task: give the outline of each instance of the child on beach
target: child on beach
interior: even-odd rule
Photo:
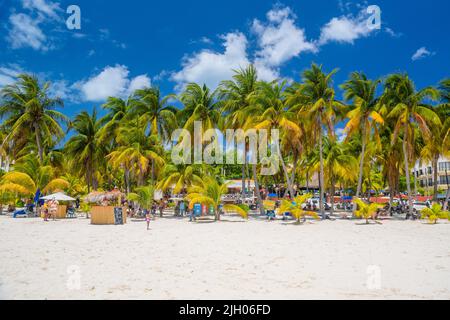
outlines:
[[[42,207],[43,214],[44,220],[44,221],[48,221],[49,212],[48,207],[48,203],[46,202],[45,201]]]

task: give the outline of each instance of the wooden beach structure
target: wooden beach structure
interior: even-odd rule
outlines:
[[[91,215],[91,225],[117,225],[115,209],[116,211],[118,207],[110,206],[95,206],[91,208],[90,217]],[[122,214],[122,220],[123,224],[127,224],[127,214],[125,208],[119,208],[122,209],[121,216]]]
[[[127,223],[127,213],[126,208],[121,207],[121,200],[125,195],[117,189],[112,190],[114,191],[108,192],[93,192],[85,197],[83,201],[94,204],[91,208],[90,213],[92,225],[119,225]]]

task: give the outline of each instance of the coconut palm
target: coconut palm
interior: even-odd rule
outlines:
[[[284,90],[286,86],[286,82],[279,83],[275,81],[270,83],[264,82],[258,83],[258,88],[256,92],[250,99],[251,103],[251,112],[256,115],[252,117],[252,121],[250,124],[257,130],[265,129],[269,132],[274,129],[279,130],[282,135],[286,137],[299,137],[303,134],[300,128],[296,123],[296,113],[287,108],[286,101],[284,94]],[[277,147],[277,155],[281,163],[285,177],[288,189],[292,199],[295,195],[293,187],[280,146],[280,141],[273,141]]]
[[[226,125],[228,128],[239,129],[244,127],[249,118],[245,111],[249,106],[249,99],[255,92],[257,88],[257,70],[253,65],[249,65],[246,69],[234,70],[233,80],[223,81],[220,86],[220,96],[223,101],[223,112],[227,118],[226,119]],[[244,162],[241,167],[242,173],[242,200],[244,200],[246,187],[245,182],[245,172],[247,160],[247,144],[243,151],[244,153]]]
[[[137,202],[143,210],[144,209],[150,210],[154,201],[154,190],[155,192],[154,186],[142,186],[137,188],[136,188],[134,193],[129,193],[127,196],[127,200],[130,201]]]
[[[345,129],[348,136],[349,137],[357,133],[361,135],[361,150],[359,168],[358,184],[357,186],[356,197],[359,198],[360,196],[363,180],[363,175],[365,160],[366,146],[373,129],[376,135],[378,135],[377,124],[383,124],[384,120],[377,111],[379,108],[379,100],[376,96],[377,88],[380,82],[379,80],[374,81],[370,80],[363,73],[355,72],[351,74],[351,78],[340,87],[344,90],[344,96],[347,101],[351,102],[351,106],[352,110],[347,114],[348,122]]]
[[[430,161],[432,163],[434,178],[433,176],[434,190],[434,201],[438,201],[438,163],[440,156],[446,156],[450,155],[449,141],[450,125],[450,113],[449,115],[450,106],[444,104],[434,110],[440,119],[440,123],[434,124],[430,129],[431,135],[425,138],[425,144],[421,151],[421,155],[422,159]]]
[[[321,66],[313,64],[311,68],[303,72],[301,84],[295,83],[288,98],[287,104],[292,106],[293,110],[299,110],[299,118],[306,118],[310,119],[310,129],[318,138],[320,165],[319,175],[320,191],[320,198],[324,200],[324,188],[325,184],[324,179],[323,136],[325,126],[330,137],[334,135],[334,123],[342,109],[343,105],[335,99],[335,91],[332,87],[332,78],[338,70],[334,70],[328,74],[324,73]],[[325,218],[325,213],[323,201],[320,201],[320,211],[323,218]]]
[[[189,187],[193,185],[202,185],[202,179],[200,173],[201,170],[195,165],[170,165],[166,165],[162,173],[162,178],[158,184],[157,183],[157,188],[162,191],[165,192],[173,187],[173,194],[180,194],[184,190]]]
[[[151,167],[151,178],[153,183],[155,179],[154,163],[161,167],[164,163],[164,159],[157,153],[161,153],[157,137],[153,136],[147,136],[145,127],[143,124],[144,119],[136,119],[125,124],[119,128],[116,140],[119,146],[116,150],[112,151],[107,157],[112,166],[117,169],[123,167],[132,172],[137,176],[138,186],[143,186],[145,182],[145,177]],[[128,182],[127,190],[128,194],[130,190]]]
[[[309,216],[313,217],[315,219],[319,219],[318,215],[312,211],[307,211],[303,209],[303,206],[308,199],[312,198],[312,194],[306,194],[304,195],[298,196],[292,201],[283,200],[279,209],[278,210],[278,214],[283,214],[287,212],[291,214],[296,219],[298,223],[302,223],[306,221],[306,217]]]
[[[423,218],[429,219],[428,220],[430,224],[437,224],[437,223],[439,219],[450,219],[450,212],[447,211],[443,209],[443,207],[439,204],[435,203],[431,208],[426,208],[421,211],[422,217]]]
[[[101,130],[103,121],[98,119],[96,109],[94,108],[91,114],[84,111],[77,115],[72,124],[75,133],[65,145],[65,150],[72,168],[76,172],[84,176],[88,189],[88,194],[92,189],[96,190],[98,187],[98,180],[95,176],[100,165],[104,160],[106,147],[101,138]]]
[[[61,178],[55,178],[45,177],[43,178],[49,181],[44,185],[40,185],[37,183],[43,183],[40,181],[35,181],[31,176],[26,173],[18,171],[14,171],[4,175],[0,183],[0,188],[2,191],[6,191],[15,193],[26,196],[33,196],[39,188],[44,194],[60,191],[66,191],[69,185],[65,179]]]
[[[170,131],[176,128],[177,120],[176,115],[177,109],[169,104],[171,100],[175,99],[175,95],[169,95],[165,97],[162,97],[159,88],[151,87],[137,90],[134,95],[134,102],[131,111],[132,116],[139,116],[144,122],[148,124],[149,135],[159,136],[162,141],[166,142],[170,140]]]
[[[67,191],[69,184],[64,178],[59,176],[59,172],[55,167],[51,165],[50,160],[50,156],[45,156],[43,165],[34,153],[30,153],[16,160],[14,167],[14,172],[18,173],[22,173],[28,175],[34,182],[35,193],[38,188],[44,194],[53,192],[58,191]]]
[[[354,201],[355,205],[356,203],[357,209],[355,212],[355,216],[358,218],[362,218],[366,220],[366,224],[369,224],[369,220],[370,218],[374,218],[377,212],[377,211],[380,207],[380,205],[375,203],[369,204],[366,203],[360,199],[355,199]]]
[[[439,107],[439,113],[443,121],[442,116],[445,116],[444,120],[442,133],[444,135],[443,142],[443,146],[447,149],[445,150],[450,150],[450,79],[446,79],[440,82],[439,91],[441,96],[441,100],[442,104]],[[444,205],[444,210],[446,210],[450,199],[450,188],[447,192],[446,199]]]
[[[218,92],[217,90],[212,92],[210,90],[206,85],[200,86],[194,83],[192,83],[187,85],[186,90],[180,95],[180,99],[184,106],[184,108],[180,113],[180,117],[182,121],[185,121],[184,128],[194,133],[194,123],[197,121],[202,123],[203,131],[210,129],[214,129],[218,128],[218,124],[222,121],[221,114],[222,103],[219,99]]]
[[[338,180],[351,181],[356,181],[357,165],[357,159],[351,154],[347,145],[343,143],[339,143],[334,137],[330,138],[324,138],[323,155],[324,171],[327,181],[325,181],[325,186],[330,186],[331,214],[333,214],[334,206],[335,187]],[[311,154],[311,161],[315,164],[314,168],[316,172],[320,164],[320,156],[317,151]]]
[[[216,179],[209,177],[205,177],[202,182],[201,186],[193,186],[188,189],[188,194],[186,198],[190,203],[190,208],[196,203],[210,206],[214,209],[215,217],[215,221],[220,221],[220,216],[219,207],[222,203],[222,196],[228,193],[228,188],[227,184],[220,184]],[[248,214],[245,210],[238,206],[229,204],[224,204],[222,209],[226,212],[230,212],[237,213],[246,219]]]
[[[101,121],[104,125],[101,130],[100,137],[102,141],[115,143],[114,139],[117,134],[118,129],[123,120],[129,117],[130,110],[136,102],[132,95],[125,100],[121,98],[113,97],[109,97],[106,103],[102,106],[105,110],[109,110],[107,114]]]
[[[382,98],[383,103],[388,107],[389,112],[387,117],[393,119],[395,123],[392,139],[392,144],[396,142],[399,135],[403,133],[402,141],[406,181],[410,214],[413,215],[413,206],[411,189],[409,165],[413,157],[412,151],[415,141],[414,130],[414,126],[418,126],[426,139],[431,136],[430,126],[436,126],[441,125],[441,121],[434,111],[424,103],[428,97],[435,100],[439,97],[437,90],[431,88],[427,88],[417,91],[412,81],[407,75],[401,74],[393,74],[386,79],[385,86],[385,91]]]
[[[3,123],[3,127],[7,128],[9,132],[4,141],[6,143],[32,136],[35,140],[36,145],[40,161],[44,162],[44,152],[48,146],[53,145],[59,141],[64,137],[64,132],[61,125],[67,122],[68,118],[61,113],[55,110],[55,108],[63,105],[63,101],[59,98],[53,98],[49,96],[50,83],[40,84],[36,76],[25,74],[17,76],[17,82],[13,84],[5,86],[0,93],[3,101],[0,107],[0,118],[7,118]]]

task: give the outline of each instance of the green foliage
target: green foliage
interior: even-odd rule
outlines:
[[[444,211],[442,206],[439,204],[432,204],[434,205],[430,208],[426,208],[421,211],[422,217],[424,219],[428,219],[429,223],[432,224],[437,224],[438,220],[441,219],[446,219],[450,220],[450,212],[448,211]]]
[[[369,204],[368,204],[363,201],[359,199],[357,199],[353,202],[357,205],[358,209],[355,211],[355,215],[357,218],[361,218],[365,219],[367,224],[369,224],[369,219],[374,217],[377,212],[378,209],[382,207],[381,205],[375,203]]]

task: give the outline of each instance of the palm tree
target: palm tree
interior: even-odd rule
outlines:
[[[4,143],[32,135],[35,140],[40,161],[44,162],[44,151],[50,144],[55,143],[64,137],[64,133],[60,122],[64,123],[68,121],[67,117],[54,109],[63,105],[63,101],[59,98],[50,98],[48,92],[50,87],[50,83],[45,83],[42,87],[36,76],[25,74],[17,76],[18,80],[15,84],[5,86],[1,91],[0,95],[3,99],[0,109],[0,118],[8,117],[3,124],[9,131]]]
[[[421,151],[421,155],[423,159],[431,161],[433,169],[434,195],[434,201],[438,201],[438,163],[440,156],[448,156],[450,153],[449,145],[449,141],[450,125],[450,118],[449,112],[450,108],[444,104],[435,109],[436,114],[439,116],[441,123],[433,125],[430,129],[432,134],[425,139],[425,145]]]
[[[287,212],[291,213],[293,217],[297,220],[298,223],[302,223],[306,221],[306,216],[311,216],[315,219],[319,218],[315,212],[311,211],[307,211],[303,209],[303,204],[313,196],[310,194],[306,194],[297,197],[292,201],[283,200],[279,209],[278,208],[278,213],[281,214]]]
[[[147,209],[147,210],[151,209],[152,205],[154,201],[154,192],[155,190],[153,186],[143,186],[136,188],[134,193],[130,193],[126,196],[128,201],[133,201],[138,203],[142,209]]]
[[[446,211],[440,204],[435,203],[431,208],[425,208],[421,213],[423,218],[427,218],[428,219],[430,224],[437,224],[438,220],[441,219],[450,219],[450,212]]]
[[[177,123],[176,112],[177,114],[177,109],[173,106],[169,105],[170,100],[175,99],[174,95],[169,95],[165,97],[161,97],[161,93],[159,88],[145,88],[136,91],[134,95],[134,102],[131,111],[132,116],[137,116],[139,117],[148,124],[149,135],[159,136],[162,141],[166,142],[170,140],[170,131],[175,128]]]
[[[101,121],[104,125],[101,130],[101,140],[106,142],[110,142],[114,143],[115,138],[118,129],[123,120],[130,116],[130,110],[136,102],[134,98],[131,96],[126,100],[121,98],[113,97],[109,97],[106,103],[102,107],[108,111],[108,113]]]
[[[367,141],[373,129],[376,135],[378,132],[376,124],[383,124],[384,120],[377,111],[379,107],[379,100],[376,96],[377,87],[380,82],[379,80],[374,81],[370,80],[362,73],[355,72],[351,74],[351,78],[340,87],[345,91],[344,96],[346,100],[352,102],[352,110],[346,115],[349,120],[345,129],[349,137],[359,132],[361,134],[362,148],[360,156],[358,183],[356,194],[356,198],[360,197],[363,180],[363,174]]]
[[[334,199],[336,182],[339,180],[350,181],[356,181],[357,164],[357,160],[351,153],[347,145],[336,141],[336,139],[332,137],[333,138],[325,138],[323,147],[324,167],[325,176],[328,178],[324,186],[330,186],[331,214],[333,214],[334,206]],[[317,168],[320,164],[320,154],[319,156],[316,151],[313,155],[312,161],[315,162],[315,169],[317,172]]]
[[[273,129],[280,130],[285,137],[298,137],[302,135],[302,132],[299,126],[295,123],[296,117],[295,113],[288,109],[284,95],[285,82],[279,83],[275,81],[270,83],[264,82],[258,83],[258,89],[255,94],[251,97],[251,106],[248,113],[254,113],[255,115],[251,124],[256,130],[265,129],[269,132]],[[288,189],[292,199],[296,196],[293,190],[293,181],[291,181],[283,155],[280,146],[280,141],[273,141],[277,147],[277,155],[280,159],[287,184]]]
[[[85,111],[84,111],[77,115],[71,127],[75,130],[75,133],[66,144],[65,150],[73,169],[82,175],[84,174],[88,189],[88,194],[92,189],[96,190],[98,186],[98,182],[95,176],[101,162],[104,161],[105,150],[105,146],[102,142],[101,137],[102,120],[98,120],[96,108],[94,108],[91,115]]]
[[[143,186],[145,182],[145,177],[150,167],[150,161],[152,170],[151,175],[152,182],[155,182],[154,162],[161,167],[164,163],[164,159],[157,154],[162,152],[158,146],[158,138],[154,136],[147,137],[145,127],[142,123],[143,119],[136,119],[120,127],[116,139],[119,147],[108,155],[107,158],[114,168],[119,168],[124,167],[128,170],[135,172],[138,180],[138,186]],[[129,180],[128,178],[127,193],[130,191]]]
[[[205,177],[202,182],[202,186],[193,186],[188,189],[188,194],[186,198],[190,203],[190,207],[198,203],[200,204],[212,206],[214,210],[215,216],[215,221],[220,221],[220,216],[219,207],[222,202],[222,196],[228,193],[228,188],[227,184],[220,184],[216,179],[209,177]],[[226,212],[233,212],[237,213],[246,219],[248,214],[245,210],[238,206],[230,204],[224,204],[222,209]]]
[[[46,184],[42,185],[38,185],[43,181],[34,181],[32,177],[28,174],[23,172],[17,171],[12,172],[8,173],[3,176],[0,185],[2,191],[16,192],[22,195],[31,196],[35,194],[38,189],[42,191],[44,194],[53,192],[58,191],[65,191],[69,188],[69,183],[65,179],[61,178],[53,178],[50,176],[38,177],[45,180]]]
[[[430,98],[436,100],[438,97],[438,92],[432,88],[427,88],[417,91],[413,83],[407,75],[399,74],[390,75],[386,80],[385,85],[385,91],[382,100],[389,110],[388,118],[395,120],[395,125],[392,139],[392,143],[396,142],[399,135],[403,131],[403,153],[410,214],[413,215],[413,207],[410,178],[409,164],[412,157],[412,147],[415,142],[414,131],[414,126],[417,125],[420,129],[425,138],[429,138],[431,134],[430,130],[430,126],[440,125],[441,121],[434,111],[424,104],[425,99]]]
[[[184,128],[192,132],[194,131],[194,122],[198,121],[202,122],[203,130],[214,129],[218,128],[218,123],[222,121],[221,114],[222,103],[218,98],[218,91],[211,92],[209,88],[205,85],[201,86],[195,83],[187,84],[186,90],[181,94],[180,99],[184,106],[184,108],[180,113],[180,118],[185,121]]]
[[[444,134],[443,145],[445,146],[446,150],[450,150],[450,79],[446,79],[441,82],[439,88],[440,93],[441,97],[442,103],[439,108],[440,112],[439,113],[444,116],[446,120],[444,121],[442,133]],[[447,192],[446,199],[444,205],[444,210],[447,210],[448,204],[450,200],[450,188]]]
[[[249,99],[255,92],[257,88],[257,70],[253,65],[249,65],[246,69],[242,69],[234,71],[233,80],[223,81],[220,86],[220,97],[224,102],[222,110],[227,118],[226,123],[230,128],[237,129],[243,128],[249,117],[244,111],[249,107]],[[247,160],[247,145],[244,149],[244,162],[242,165],[242,200],[244,200],[246,187],[245,182],[245,172]]]
[[[370,218],[374,218],[377,211],[380,207],[380,205],[376,203],[368,204],[367,204],[360,199],[355,199],[354,201],[355,205],[356,203],[357,209],[355,212],[355,216],[359,218],[363,218],[366,220],[366,224],[369,224],[369,220]]]
[[[320,165],[320,175],[319,179],[320,189],[320,198],[324,200],[324,169],[323,146],[323,138],[324,128],[325,126],[330,137],[334,135],[334,123],[343,105],[335,99],[335,91],[332,87],[332,78],[338,70],[334,70],[326,75],[322,70],[322,66],[313,64],[311,68],[303,72],[301,84],[294,84],[290,95],[289,95],[287,103],[292,106],[293,110],[299,109],[299,118],[306,118],[310,119],[310,130],[318,137]],[[320,212],[323,218],[325,218],[325,214],[323,201],[320,201]]]
[[[157,185],[158,189],[164,192],[174,186],[173,193],[176,194],[180,194],[184,190],[189,187],[193,185],[202,185],[202,180],[198,166],[194,165],[166,165],[164,169],[162,174],[162,178]]]

